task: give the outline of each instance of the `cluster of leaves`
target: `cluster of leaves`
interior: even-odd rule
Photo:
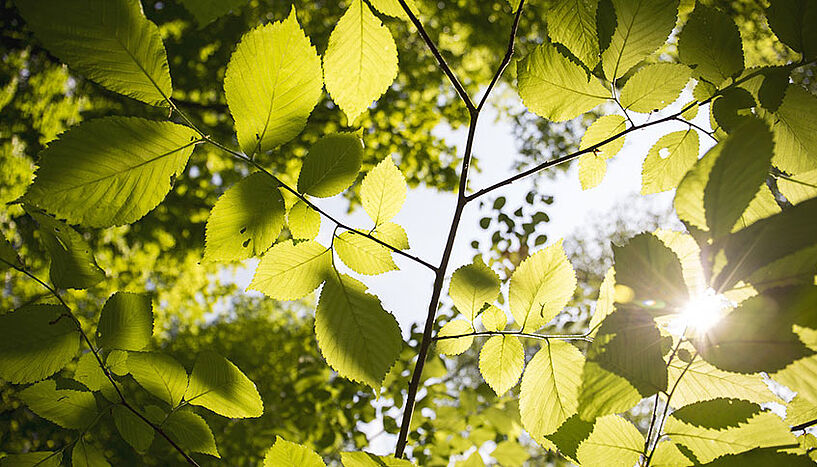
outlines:
[[[404,349],[399,324],[362,282],[336,269],[335,255],[356,274],[375,275],[397,269],[392,255],[402,255],[436,271],[435,288],[398,442],[398,458],[409,426],[442,284],[464,204],[527,175],[578,158],[582,188],[593,188],[604,178],[607,161],[623,148],[626,133],[669,122],[687,123],[687,129],[665,135],[650,149],[643,167],[642,194],[676,189],[675,210],[689,231],[641,234],[614,250],[614,264],[605,277],[588,331],[579,335],[540,334],[573,297],[578,281],[559,240],[512,264],[505,312],[500,277],[480,259],[453,272],[448,291],[462,319],[451,320],[436,333],[437,350],[446,355],[463,354],[479,336],[489,336],[479,351],[479,372],[500,397],[520,383],[518,411],[522,426],[537,443],[583,465],[734,465],[738,463],[808,465],[814,436],[795,437],[790,428],[807,424],[817,409],[815,358],[817,247],[814,120],[817,97],[789,80],[793,71],[817,59],[817,37],[809,26],[817,10],[808,0],[773,0],[765,15],[775,36],[801,58],[783,66],[746,69],[740,31],[731,16],[713,7],[676,0],[586,0],[553,4],[546,9],[547,38],[515,65],[519,97],[529,110],[552,123],[574,119],[610,102],[622,112],[600,117],[586,131],[577,151],[465,196],[470,148],[465,154],[457,208],[440,268],[409,254],[406,230],[392,222],[406,198],[406,178],[390,157],[383,158],[361,179],[359,197],[373,224],[363,230],[349,227],[322,211],[312,200],[346,193],[360,176],[365,152],[363,132],[330,129],[309,147],[295,176],[273,173],[256,159],[299,136],[325,89],[352,127],[393,83],[399,70],[395,40],[374,12],[411,21],[421,32],[470,113],[469,149],[484,100],[476,106],[420,25],[415,3],[405,0],[351,0],[330,34],[322,57],[300,26],[294,6],[284,20],[259,26],[243,35],[225,68],[224,95],[235,124],[238,151],[220,142],[194,124],[175,102],[169,64],[160,33],[135,0],[73,2],[18,0],[19,11],[45,47],[72,68],[104,88],[170,112],[180,122],[118,116],[88,120],[66,131],[41,151],[36,178],[20,201],[37,224],[50,260],[50,286],[29,273],[8,241],[0,243],[2,263],[41,283],[60,304],[30,304],[1,316],[0,379],[27,386],[19,396],[35,414],[81,433],[73,444],[73,465],[107,464],[101,451],[83,435],[107,412],[124,439],[141,453],[158,433],[192,464],[188,451],[219,456],[207,422],[185,407],[196,404],[228,418],[259,417],[264,408],[254,384],[229,360],[206,350],[196,359],[191,374],[167,354],[146,351],[154,325],[150,298],[122,291],[110,297],[101,311],[94,345],[56,289],[87,289],[106,278],[83,236],[70,226],[104,228],[138,222],[165,199],[198,145],[216,149],[255,170],[230,187],[216,202],[207,220],[204,261],[229,263],[261,256],[250,287],[278,300],[300,300],[322,286],[315,316],[315,333],[323,358],[341,376],[379,390]],[[326,465],[317,453],[279,438],[266,454],[265,465]],[[759,404],[776,400],[763,383],[762,373],[796,391],[785,422]],[[708,313],[725,314],[711,330],[683,322],[685,308],[713,298],[725,304]],[[715,146],[699,159],[699,127],[689,121],[707,103]],[[646,436],[621,415],[645,399],[653,399],[653,415]],[[359,452],[340,455],[345,466],[411,465],[406,461]],[[658,112],[672,104],[694,78],[694,99],[670,115],[636,124],[637,115]],[[126,377],[163,404],[134,407],[119,386]],[[237,6],[184,1],[202,24]],[[8,455],[2,464],[58,462],[62,451]],[[89,348],[79,359],[73,382],[49,379],[78,355],[81,337]],[[678,62],[661,61],[660,52],[677,27]],[[485,97],[508,63],[524,2],[510,2],[517,13],[508,53]],[[330,246],[315,241],[324,217],[335,224]],[[526,365],[523,338],[545,342]],[[526,236],[535,232],[536,221],[523,228]],[[590,341],[583,353],[572,341]],[[466,462],[481,464],[477,454]]]

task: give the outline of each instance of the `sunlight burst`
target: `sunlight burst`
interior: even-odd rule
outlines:
[[[711,288],[704,293],[691,298],[682,309],[678,317],[673,324],[672,328],[677,328],[681,333],[685,328],[697,334],[704,333],[718,323],[732,305],[730,301],[724,295],[715,293]]]

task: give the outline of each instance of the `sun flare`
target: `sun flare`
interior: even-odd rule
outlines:
[[[716,294],[713,290],[709,290],[704,293],[691,298],[682,309],[673,327],[681,329],[687,329],[697,334],[704,333],[716,325],[725,314],[731,306],[731,302],[721,294]]]

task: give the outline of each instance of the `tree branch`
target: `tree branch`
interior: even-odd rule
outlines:
[[[67,311],[66,315],[70,317],[74,323],[80,335],[94,356],[99,366],[119,396],[121,404],[146,423],[157,433],[161,436],[191,465],[199,467],[199,464],[165,433],[160,427],[156,425],[129,404],[118,385],[103,362],[98,352],[84,331],[80,322],[73,313],[71,309],[57,291],[49,285],[27,270],[5,260],[0,257],[0,261],[35,281],[47,290],[50,294],[54,296]]]
[[[471,113],[477,111],[477,109],[468,93],[464,88],[455,74],[451,69],[435,44],[426,31],[422,24],[406,3],[405,0],[398,0],[401,6],[404,10],[431,52],[437,60],[441,69],[451,82],[457,93]]]
[[[433,338],[436,341],[466,337],[493,336],[497,335],[514,336],[544,340],[548,340],[552,339],[559,340],[582,340],[588,342],[592,342],[592,338],[588,337],[588,334],[574,335],[547,335],[532,333],[528,333],[520,331],[477,331],[469,333],[456,335],[437,336]]]
[[[272,179],[280,186],[306,204],[311,208],[325,217],[342,229],[367,238],[381,245],[398,254],[416,262],[436,272],[437,268],[433,265],[416,256],[412,255],[377,238],[370,234],[351,227],[340,221],[311,202],[303,195],[270,172],[260,164],[253,159],[237,151],[231,149],[215,141],[208,136],[204,135],[203,140],[215,146],[223,151],[244,162],[251,165]]]
[[[497,82],[501,77],[511,60],[514,54],[515,44],[519,24],[523,10],[523,5],[521,1],[520,4],[515,15],[506,52],[504,57],[478,105],[476,110],[481,111],[486,103],[488,98]]]

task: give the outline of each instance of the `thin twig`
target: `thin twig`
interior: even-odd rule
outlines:
[[[505,55],[479,103],[476,110],[481,111],[486,103],[488,98],[497,82],[501,77],[513,57],[515,46],[515,42],[521,17],[523,10],[523,6],[521,2],[515,15]]]
[[[351,227],[340,221],[330,214],[320,208],[313,203],[306,197],[274,175],[256,161],[242,153],[231,149],[214,140],[207,135],[202,138],[207,142],[226,152],[235,158],[251,165],[272,179],[280,186],[306,204],[311,208],[335,224],[342,229],[367,238],[381,245],[398,254],[414,261],[436,272],[436,267],[416,256],[412,255],[377,238],[370,234]]]
[[[692,122],[680,117],[676,117],[675,120],[688,125],[692,128],[694,128],[710,137],[716,144],[720,141],[713,135],[713,133],[707,130]]]
[[[646,459],[645,467],[649,467],[651,460],[654,455],[660,440],[662,436],[661,432],[667,416],[671,399],[681,380],[689,369],[697,356],[697,352],[694,352],[689,361],[680,374],[673,385],[669,393],[667,393],[667,398],[660,421],[656,428],[656,437],[655,442],[652,447],[649,454]],[[670,363],[675,354],[675,350],[669,359]],[[676,352],[680,346],[680,340],[679,345],[675,348]],[[667,366],[669,368],[669,362]]]
[[[491,336],[499,335],[510,336],[514,336],[544,340],[548,340],[552,339],[559,340],[582,340],[588,342],[592,342],[592,339],[587,334],[575,335],[561,335],[557,334],[551,335],[547,335],[532,333],[528,333],[520,331],[477,331],[458,335],[453,335],[437,336],[433,338],[436,341],[466,337]]]
[[[460,82],[456,75],[449,66],[437,47],[426,31],[422,24],[406,3],[405,0],[398,0],[401,6],[404,10],[427,46],[436,59],[441,69],[452,84],[460,98],[463,100],[470,113],[477,111],[477,107],[474,104],[471,98]]]
[[[153,430],[161,436],[190,464],[194,466],[199,467],[199,464],[188,454],[159,427],[149,420],[127,402],[124,395],[116,382],[103,362],[98,352],[84,331],[81,324],[59,293],[49,285],[27,270],[5,260],[0,257],[0,260],[19,272],[25,275],[35,281],[47,290],[52,295],[56,298],[67,311],[66,315],[70,317],[74,323],[80,335],[93,354],[104,374],[110,382],[120,398],[120,404],[124,406],[150,426]]]

